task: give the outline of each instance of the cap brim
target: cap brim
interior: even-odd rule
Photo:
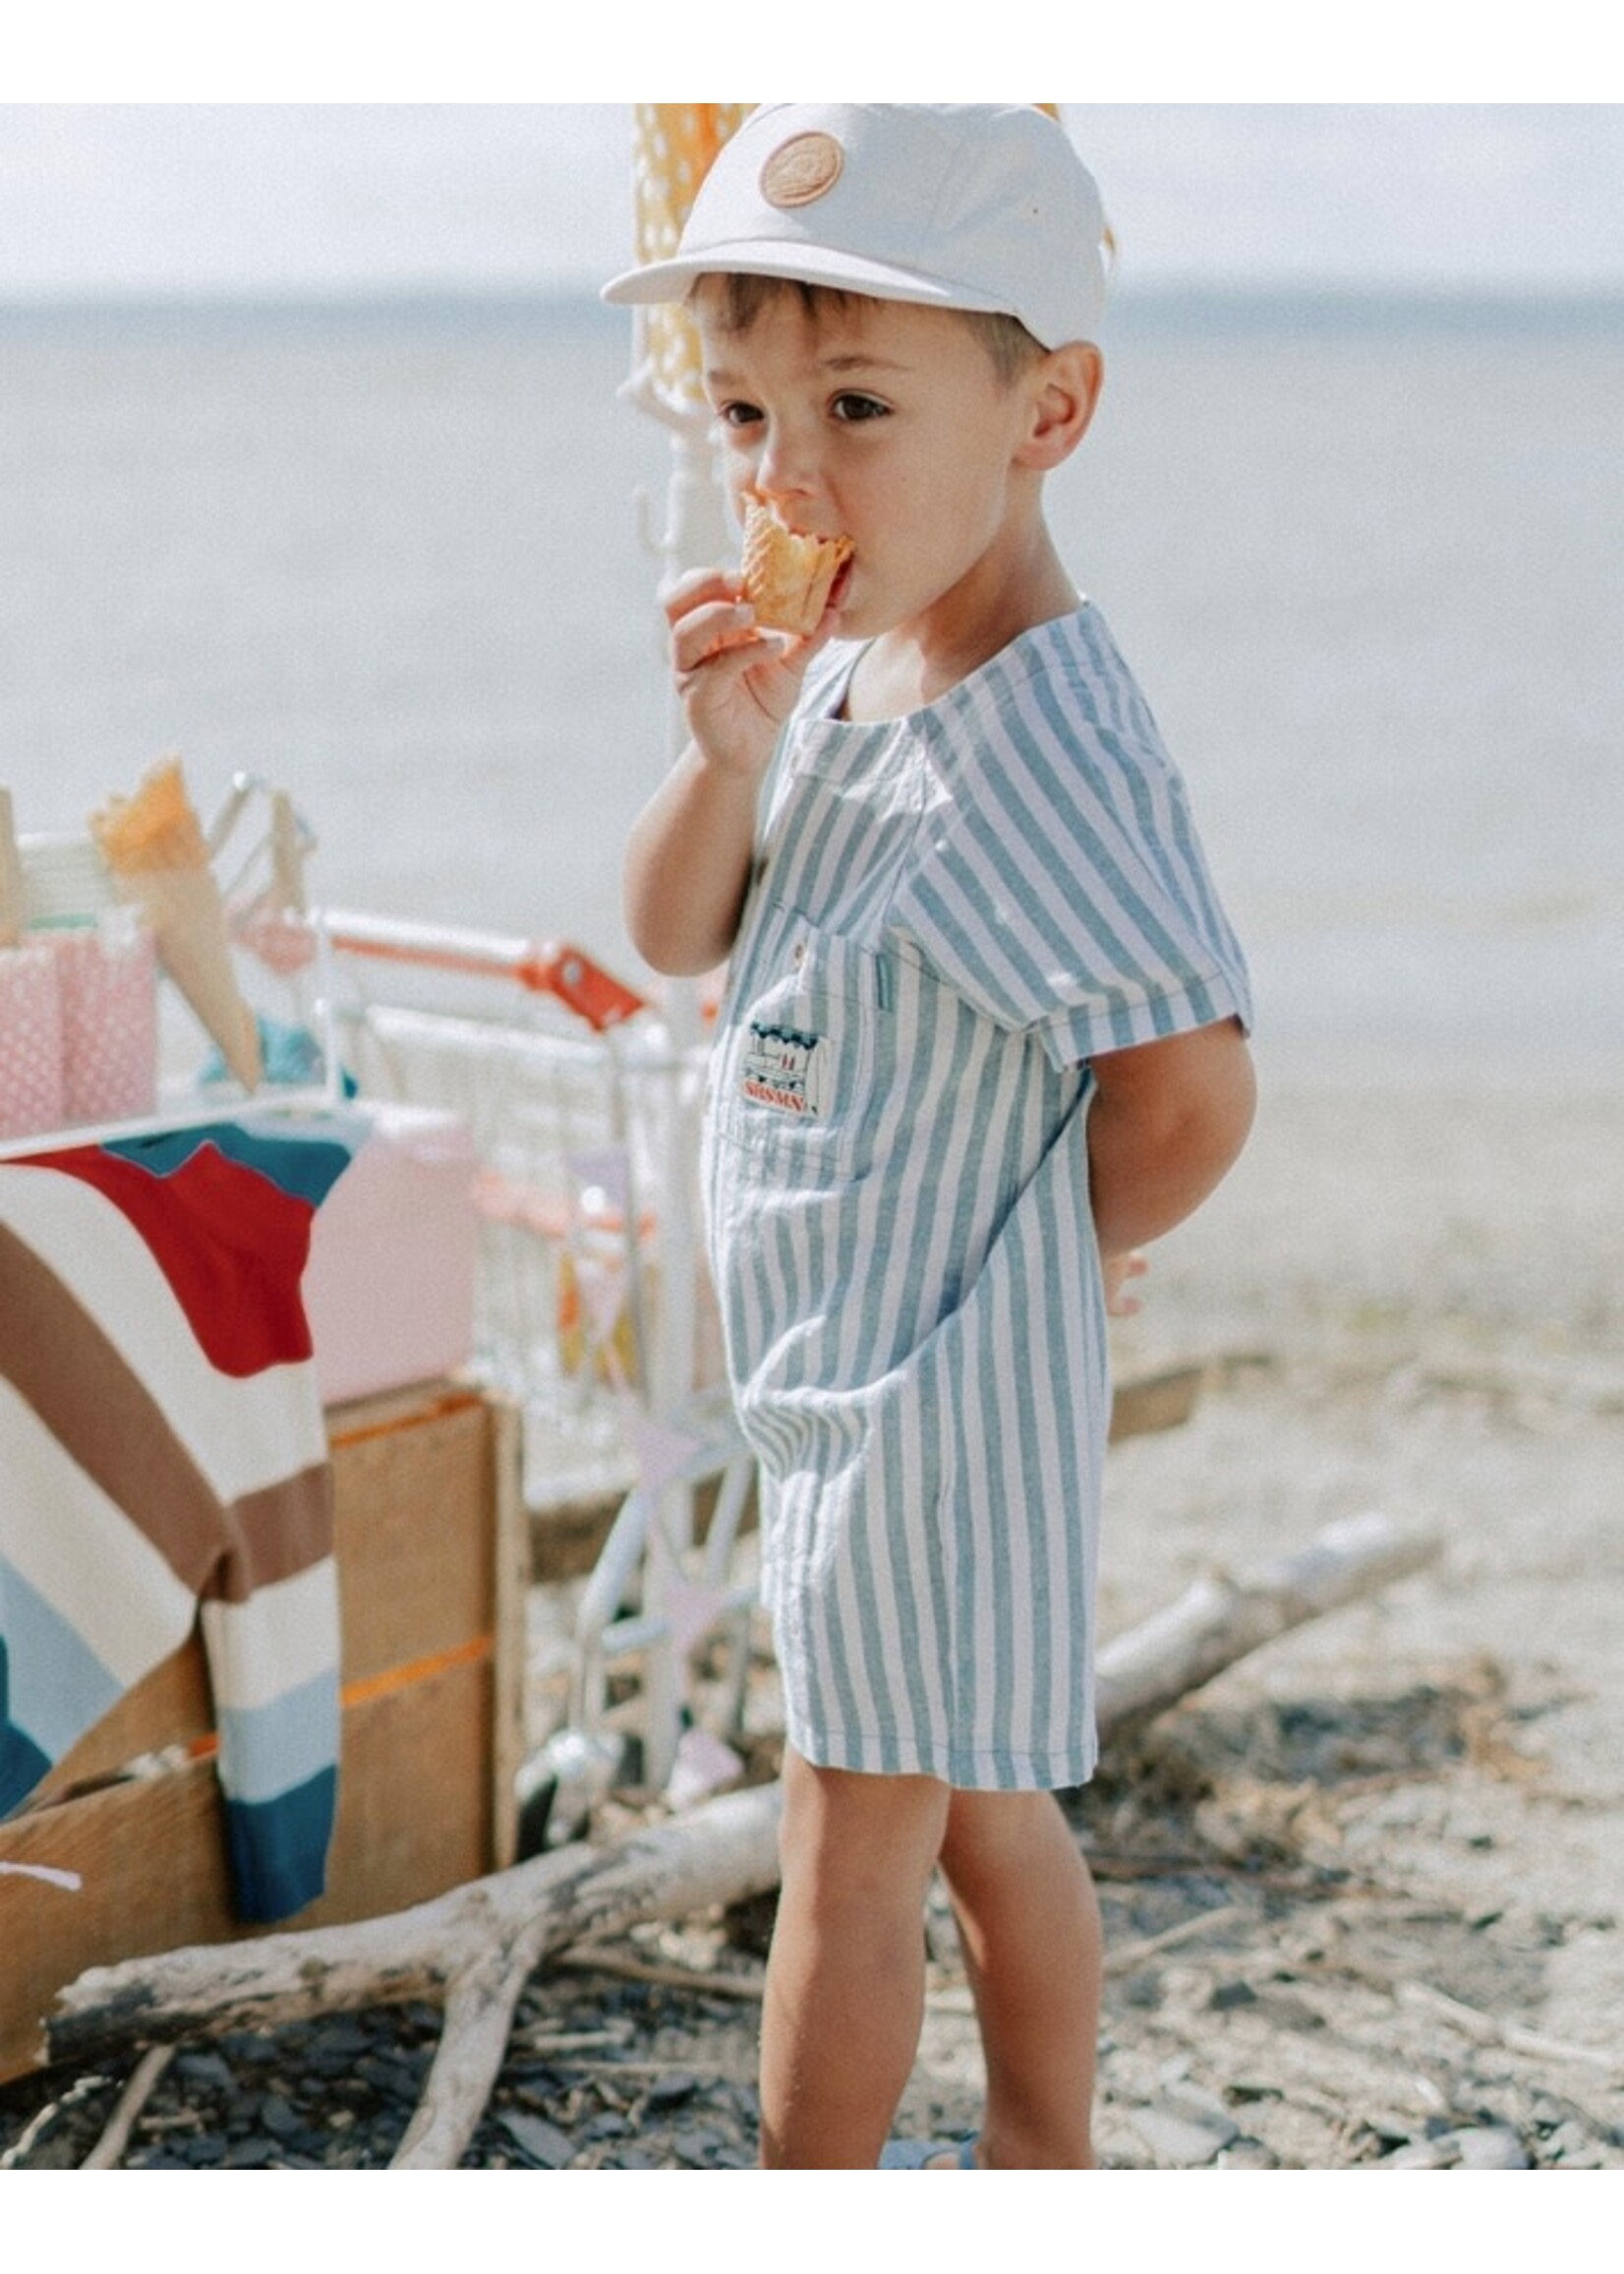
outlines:
[[[602,288],[601,299],[614,305],[654,305],[682,300],[698,278],[712,273],[744,273],[778,277],[930,306],[998,314],[1007,305],[993,296],[952,286],[925,273],[825,248],[757,240],[719,244],[680,258],[648,263],[617,275]]]

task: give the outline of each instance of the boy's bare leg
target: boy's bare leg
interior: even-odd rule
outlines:
[[[941,1860],[955,1907],[984,2047],[988,2091],[979,2157],[991,2168],[1091,2169],[1091,2111],[1097,2045],[1101,1975],[1101,1922],[1092,1879],[1056,1800],[1049,1793],[953,1791]]]
[[[875,2167],[917,2051],[924,1992],[923,1903],[944,1835],[950,1797],[948,1786],[924,1777],[884,1777],[814,1768],[790,1750],[784,1759],[781,1895],[767,1973],[761,2063],[762,2161],[767,2168],[866,2169]]]

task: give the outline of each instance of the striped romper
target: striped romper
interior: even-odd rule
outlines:
[[[764,1476],[763,1585],[784,1684],[787,1739],[811,1763],[878,1774],[925,1773],[965,1788],[1061,1788],[1083,1782],[1094,1769],[1093,1579],[1109,1392],[1102,1285],[1088,1198],[1089,1058],[1235,1016],[1250,1021],[1245,960],[1212,889],[1179,776],[1099,613],[1088,606],[1033,629],[923,711],[872,725],[837,719],[855,650],[820,657],[779,754],[753,892],[733,957],[712,1068],[705,1149],[706,1209],[735,1402]]]

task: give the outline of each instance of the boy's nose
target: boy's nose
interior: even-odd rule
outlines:
[[[805,446],[779,427],[769,437],[757,460],[752,486],[765,502],[780,502],[809,495],[816,486],[816,471],[811,455]]]

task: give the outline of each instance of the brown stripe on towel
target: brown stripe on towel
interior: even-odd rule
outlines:
[[[326,1463],[317,1464],[226,1504],[216,1495],[153,1398],[104,1330],[35,1252],[0,1223],[0,1375],[6,1376],[67,1453],[152,1545],[192,1593],[231,1601],[245,1600],[256,1588],[308,1567],[330,1551],[332,1539],[331,1482]]]

